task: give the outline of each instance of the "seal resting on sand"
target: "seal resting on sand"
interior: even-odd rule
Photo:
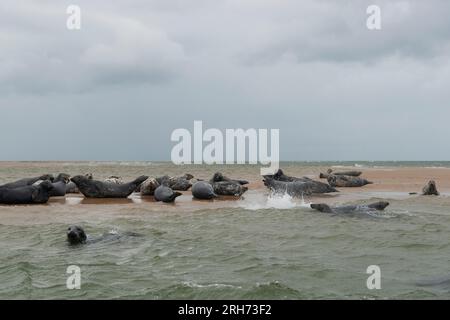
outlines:
[[[237,183],[241,185],[245,185],[249,183],[247,180],[233,179],[231,179],[225,176],[220,172],[216,172],[211,179],[210,182],[212,184],[216,182],[233,182]]]
[[[0,188],[0,203],[5,204],[40,204],[47,203],[50,196],[50,192],[53,188],[53,184],[47,180],[38,185],[29,185],[12,189],[8,188]]]
[[[156,180],[161,186],[165,180],[166,182],[167,180],[167,186],[171,188],[173,190],[183,191],[187,191],[192,185],[192,180],[194,176],[188,173],[182,176],[176,177],[171,177],[166,175],[161,177],[156,178]]]
[[[330,186],[335,187],[361,187],[368,184],[374,183],[363,178],[350,176],[342,175],[329,175],[327,179],[328,182]]]
[[[66,194],[73,193],[80,193],[77,187],[74,182],[70,181],[70,177],[69,180],[66,185]],[[92,180],[93,178],[93,177],[92,173],[87,173],[89,174],[85,174],[85,177]]]
[[[236,182],[232,181],[221,181],[217,182],[211,183],[215,194],[220,195],[226,195],[239,197],[248,190],[248,188]]]
[[[424,188],[423,187],[422,194],[425,195],[434,195],[438,196],[439,194],[438,190],[437,189],[436,184],[434,180],[430,180]]]
[[[339,191],[329,185],[324,183],[311,180],[309,181],[294,181],[290,182],[273,180],[275,179],[269,177],[265,177],[264,184],[273,192],[279,194],[287,194],[293,197],[300,197],[304,195],[321,194],[326,193],[337,192]]]
[[[389,204],[389,202],[384,201],[381,201],[366,205],[351,205],[331,207],[328,205],[323,203],[319,204],[311,204],[310,207],[321,212],[328,213],[368,213],[376,211],[381,211],[385,209]]]
[[[30,186],[39,181],[39,180],[46,181],[46,180],[53,181],[54,177],[50,174],[47,174],[37,177],[20,179],[20,180],[2,185],[0,188],[8,188],[12,189],[20,187]]]
[[[272,175],[266,175],[262,177],[267,178],[271,178],[278,181],[290,182],[297,181],[313,181],[313,180],[307,177],[301,177],[301,178],[285,175],[282,169],[278,169],[276,173]]]
[[[211,184],[207,182],[203,181],[197,181],[192,187],[191,191],[194,198],[207,200],[212,199],[217,197],[217,194],[215,193],[213,188]]]
[[[326,174],[320,173],[319,177],[322,178],[328,178],[329,175],[339,175],[352,176],[357,177],[361,175],[363,173],[360,171],[349,171],[337,172],[333,172],[333,170],[332,169],[328,169]]]
[[[71,245],[75,245],[87,243],[95,243],[101,241],[109,241],[121,239],[124,236],[131,236],[135,237],[140,236],[140,234],[128,232],[122,234],[115,232],[110,232],[97,237],[91,237],[87,235],[82,227],[78,226],[70,226],[67,230],[67,240]]]
[[[70,178],[69,174],[61,173],[52,181],[53,188],[49,193],[50,197],[61,197],[66,195],[66,189],[67,189],[66,185]],[[36,182],[32,185],[38,185],[47,180],[40,180]]]
[[[154,197],[156,201],[161,201],[167,203],[174,202],[177,197],[182,195],[183,194],[179,192],[175,192],[165,183],[161,184],[163,185],[158,186],[154,192]]]
[[[134,180],[128,183],[120,184],[111,183],[88,179],[86,176],[79,175],[72,178],[71,177],[71,181],[75,183],[80,191],[83,195],[89,198],[127,198],[130,194],[134,192],[138,186],[148,178],[147,176],[141,176]]]
[[[154,178],[149,178],[141,184],[139,188],[138,188],[141,194],[141,195],[145,196],[146,195],[154,195],[154,191],[160,186],[159,182]]]

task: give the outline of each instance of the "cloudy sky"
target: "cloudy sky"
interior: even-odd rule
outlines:
[[[177,128],[193,129],[193,120],[202,120],[206,128],[280,128],[280,154],[282,160],[450,160],[450,0],[353,0],[328,1],[324,0],[144,0],[110,1],[75,0],[68,1],[1,0],[0,5],[0,160],[170,160],[170,152],[175,143],[170,141],[171,132]],[[381,7],[382,29],[374,32],[366,28],[366,9],[371,3]],[[68,30],[66,9],[71,3],[81,7],[81,30]]]

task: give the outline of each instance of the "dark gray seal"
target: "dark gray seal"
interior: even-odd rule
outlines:
[[[332,169],[328,169],[326,174],[320,173],[319,177],[322,178],[328,178],[329,175],[339,175],[352,176],[357,177],[361,175],[363,173],[360,171],[349,171],[335,172],[334,173]]]
[[[60,173],[55,179],[52,184],[53,188],[50,192],[50,197],[61,197],[66,195],[67,188],[67,184],[70,180],[70,175],[64,173]]]
[[[424,188],[423,187],[422,194],[425,195],[434,195],[438,196],[439,194],[438,190],[437,189],[436,184],[434,180],[430,180]]]
[[[183,191],[187,191],[192,185],[192,180],[194,176],[188,173],[182,176],[176,177],[177,176],[171,177],[166,175],[155,179],[159,184],[160,185],[162,185],[165,180],[167,185],[167,186],[171,188],[172,190]]]
[[[285,175],[282,169],[278,169],[276,173],[272,175],[266,175],[262,177],[266,178],[270,178],[277,181],[291,182],[298,181],[302,181],[304,182],[309,181],[313,181],[313,180],[307,177],[302,177],[300,178],[292,176]]]
[[[37,182],[41,180],[44,181],[48,180],[53,182],[54,178],[51,174],[46,174],[38,177],[20,179],[20,180],[2,185],[0,188],[7,188],[12,189],[20,187],[30,186]]]
[[[170,187],[164,184],[156,188],[155,192],[154,193],[154,197],[156,201],[161,201],[167,203],[174,202],[177,197],[182,195],[182,193],[178,192],[174,192]]]
[[[368,184],[372,184],[374,183],[363,178],[351,176],[341,175],[329,175],[327,179],[328,182],[330,186],[335,187],[361,187]]]
[[[263,181],[266,186],[274,193],[279,194],[286,194],[286,193],[292,197],[301,197],[304,195],[320,194],[327,193],[337,192],[339,191],[327,184],[320,182],[311,180],[307,181],[293,181],[289,182],[283,181],[279,181],[269,177],[266,177]]]
[[[248,189],[247,187],[242,185],[242,184],[232,181],[218,181],[220,182],[215,182],[212,184],[213,188],[215,194],[220,195],[234,196],[239,197],[243,195]]]
[[[70,177],[69,180],[66,185],[66,194],[79,193],[81,193],[80,192],[77,187],[75,183],[71,181],[70,182]],[[85,173],[85,178],[86,177],[91,180],[93,179],[93,175],[90,173],[86,174]]]
[[[331,207],[328,205],[323,203],[319,204],[311,204],[310,207],[321,212],[328,213],[337,213],[335,214],[344,213],[367,213],[384,210],[390,203],[385,201],[380,201],[371,204],[365,205],[351,205]]]
[[[191,190],[192,192],[193,197],[197,199],[202,199],[207,200],[212,199],[217,197],[217,194],[215,193],[213,188],[211,184],[207,182],[203,181],[198,181],[193,185]]]
[[[89,198],[126,198],[134,192],[138,186],[148,178],[147,176],[141,176],[134,180],[128,183],[120,184],[111,183],[94,180],[92,180],[84,176],[79,175],[72,178],[71,177],[71,181],[75,183],[80,191],[83,195]]]
[[[0,188],[0,204],[9,204],[13,205],[20,204],[43,204],[48,202],[50,196],[50,192],[53,188],[53,184],[47,180],[38,185],[30,185],[19,187],[13,189],[7,188]]]
[[[220,172],[216,172],[213,176],[210,181],[211,184],[218,182],[232,182],[237,183],[241,185],[245,185],[249,183],[247,180],[235,179],[231,179],[225,176]]]
[[[130,232],[120,233],[112,232],[106,233],[100,236],[92,237],[87,234],[82,227],[78,226],[70,226],[67,230],[67,240],[70,245],[76,245],[88,243],[94,243],[102,241],[109,241],[118,240],[126,236],[137,237],[142,235],[136,233]]]

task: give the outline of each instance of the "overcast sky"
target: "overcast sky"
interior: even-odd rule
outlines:
[[[0,8],[0,160],[170,160],[170,152],[175,143],[170,141],[171,132],[177,128],[193,129],[193,120],[202,120],[206,128],[255,128],[280,129],[280,160],[450,160],[450,0],[372,0],[336,1],[314,0],[153,0],[103,1],[81,0],[61,1],[1,0]],[[372,32],[366,28],[366,9],[372,3],[381,7],[382,30]],[[81,7],[81,30],[68,30],[66,9],[71,3]]]

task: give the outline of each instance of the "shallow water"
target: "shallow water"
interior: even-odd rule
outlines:
[[[247,192],[243,200],[193,201],[188,191],[173,205],[161,204],[135,195],[125,200],[88,200],[76,195],[61,199],[53,198],[48,205],[0,207],[0,299],[104,298],[151,299],[183,298],[190,299],[324,299],[450,298],[450,200],[449,196],[427,197],[383,193],[383,198],[388,198],[391,204],[382,215],[333,215],[318,213],[308,208],[308,203],[317,199],[270,198],[265,188],[256,187]],[[23,177],[49,172],[66,172],[73,174],[91,172],[98,178],[117,175],[130,179],[141,174],[157,175],[189,172],[206,179],[219,169],[230,176],[258,180],[258,166],[199,166],[179,167],[164,163],[17,163],[0,165],[0,183]],[[79,246],[68,246],[64,231],[71,224],[81,225],[93,237],[112,231],[122,234],[130,231],[141,234]],[[289,173],[314,175],[330,164],[285,164]],[[69,265],[78,265],[81,269],[81,290],[66,289],[66,270]],[[368,265],[378,265],[381,269],[381,290],[369,290],[366,286]],[[353,199],[346,195],[324,196],[323,201],[351,202],[357,199],[367,202],[380,200],[376,193],[363,193]]]

